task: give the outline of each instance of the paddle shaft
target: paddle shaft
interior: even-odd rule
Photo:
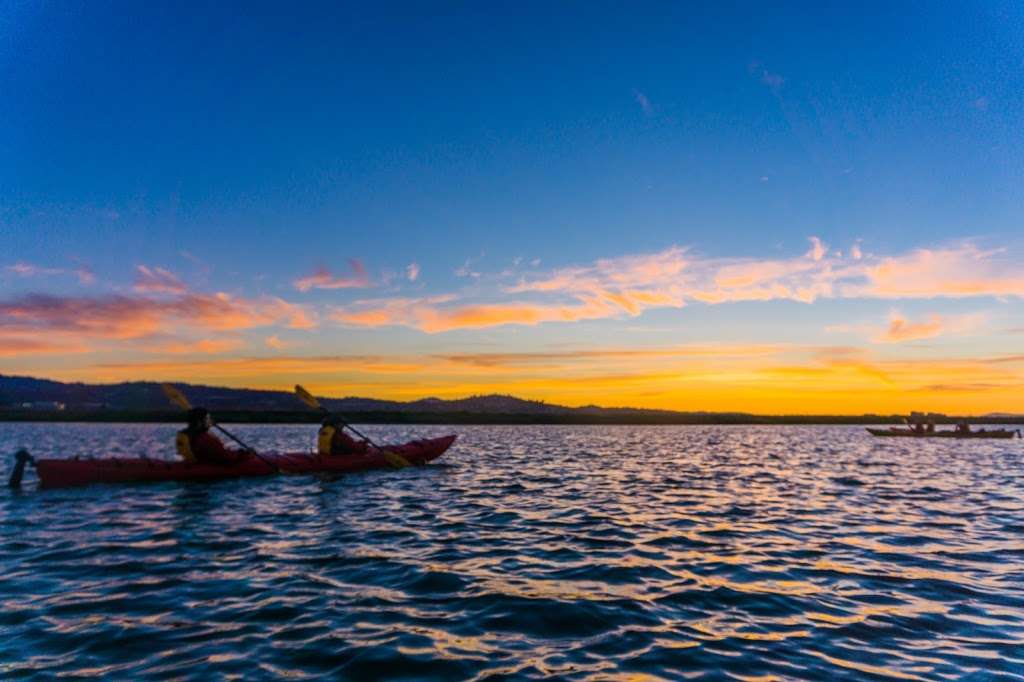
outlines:
[[[178,389],[169,383],[163,383],[161,388],[170,401],[186,411],[191,410],[192,406],[186,396]],[[212,426],[248,451],[266,464],[272,469],[279,473],[283,473],[282,469],[262,456],[253,448],[249,446],[231,433],[211,420]]]
[[[244,450],[249,452],[279,473],[283,473],[282,469],[278,466],[264,457],[250,446],[218,424],[214,423],[213,427],[242,447]]]
[[[360,437],[367,443],[383,454],[385,458],[393,467],[398,468],[411,465],[399,454],[382,447],[378,445],[367,436],[339,418],[337,418],[343,429],[347,427]],[[318,401],[316,397],[300,385],[296,385],[295,388],[296,393],[301,400],[309,406],[319,411],[326,416],[332,413]]]
[[[356,429],[350,424],[346,422],[342,421],[343,427],[347,427],[354,433],[358,436],[362,438],[368,443],[375,448],[379,450],[384,450],[367,436]],[[326,415],[328,413],[326,409],[323,408]]]

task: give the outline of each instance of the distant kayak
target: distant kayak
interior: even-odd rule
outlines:
[[[868,432],[874,436],[883,437],[939,438],[974,439],[1010,439],[1020,435],[1020,431],[1003,429],[987,430],[981,430],[963,433],[952,430],[945,430],[920,433],[907,428],[892,427],[887,429],[867,428]]]
[[[440,457],[456,439],[455,434],[439,438],[413,441],[402,445],[384,446],[381,450],[371,447],[363,454],[324,457],[314,453],[261,453],[262,459],[252,455],[233,465],[200,464],[139,458],[95,458],[43,459],[33,460],[41,487],[50,488],[87,485],[94,483],[121,483],[155,481],[205,481],[276,474],[347,473],[390,467],[396,454],[411,465],[421,465]]]

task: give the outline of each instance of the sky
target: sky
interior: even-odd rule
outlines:
[[[198,3],[14,2],[0,12],[0,372],[70,381],[169,380],[286,390],[298,381],[320,395],[410,399],[500,393],[564,404],[769,413],[1024,412],[1024,6],[1011,2],[821,4],[689,3]]]

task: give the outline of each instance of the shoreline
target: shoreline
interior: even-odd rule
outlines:
[[[544,415],[513,413],[417,412],[374,411],[341,414],[348,422],[360,424],[488,425],[780,425],[903,425],[903,417],[899,415],[767,415],[716,413],[694,413],[638,415]],[[43,412],[27,410],[0,411],[0,422],[83,423],[180,423],[184,420],[181,411],[144,412],[113,410],[98,412]],[[318,424],[321,415],[305,412],[219,410],[214,412],[219,422],[241,424]],[[1018,417],[962,417],[973,425],[1019,425],[1023,421]],[[938,425],[954,425],[962,418],[948,416],[934,421]]]

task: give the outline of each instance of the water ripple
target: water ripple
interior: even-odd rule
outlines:
[[[200,485],[175,483],[12,493],[0,496],[0,678],[105,675],[122,679],[183,678],[486,680],[554,678],[572,680],[783,679],[1024,680],[1024,493],[1021,471],[1024,449],[1019,442],[886,442],[849,427],[461,427],[457,447],[432,467],[334,477],[281,477]],[[0,449],[6,453],[28,444],[37,456],[169,454],[173,425],[50,425],[0,424]],[[305,426],[239,426],[242,437],[267,448],[306,447],[314,434]],[[448,428],[367,426],[372,437],[393,441],[441,434]]]

